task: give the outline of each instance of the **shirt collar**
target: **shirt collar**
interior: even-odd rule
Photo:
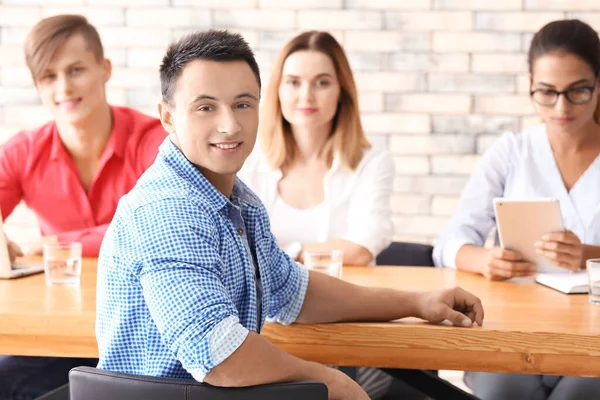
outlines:
[[[193,185],[202,195],[205,199],[207,204],[217,212],[228,205],[238,208],[246,205],[259,206],[261,203],[257,196],[244,184],[240,180],[236,178],[230,200],[215,188],[204,176],[184,155],[171,141],[168,137],[159,148],[159,152],[170,167],[185,180]]]
[[[112,124],[112,128],[109,140],[103,151],[101,158],[111,157],[113,154],[121,158],[124,158],[128,133],[131,129],[131,120],[124,115],[118,107],[111,107]],[[55,160],[59,158],[62,154],[67,155],[66,149],[60,137],[56,123],[53,124],[52,141],[50,159]]]
[[[132,130],[132,122],[128,115],[124,114],[119,107],[111,107],[112,127],[111,135],[103,153],[103,157],[107,156],[116,155],[121,158],[124,158],[128,137]]]
[[[52,133],[51,147],[50,158],[51,160],[55,160],[59,158],[60,154],[66,152],[66,151],[62,143],[62,141],[58,133],[58,129],[55,123],[53,124]]]
[[[247,205],[258,207],[262,204],[260,200],[256,194],[243,183],[240,179],[236,177],[236,181],[232,192],[231,199],[232,203],[240,205],[240,206]]]

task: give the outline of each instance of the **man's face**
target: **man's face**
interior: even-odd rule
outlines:
[[[93,112],[106,103],[105,85],[111,75],[111,63],[106,59],[99,62],[87,44],[83,36],[76,34],[69,38],[61,48],[57,51],[47,67],[36,80],[36,86],[44,104],[52,113],[57,121],[75,125],[83,123]]]
[[[234,178],[253,149],[256,140],[258,124],[258,110],[260,91],[256,77],[247,63],[243,61],[219,62],[200,60],[195,60],[186,65],[177,81],[171,105],[163,103],[159,104],[159,112],[164,126],[171,134],[171,140],[194,165],[214,184],[211,178]]]

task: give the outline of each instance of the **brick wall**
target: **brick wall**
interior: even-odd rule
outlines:
[[[551,20],[574,16],[600,28],[600,0],[200,0],[0,0],[0,141],[4,141],[19,129],[36,126],[50,118],[38,100],[23,61],[22,43],[30,27],[42,17],[60,13],[82,13],[98,27],[115,69],[109,88],[109,99],[114,104],[127,104],[154,115],[158,92],[157,66],[167,43],[188,31],[212,27],[228,28],[242,33],[255,49],[265,79],[274,55],[287,40],[300,31],[310,29],[330,30],[346,48],[358,82],[364,126],[375,146],[389,147],[394,154],[397,173],[394,185],[393,210],[397,238],[429,242],[434,240],[455,208],[457,198],[480,155],[501,132],[508,129],[515,130],[537,123],[527,96],[526,51],[533,32]],[[8,221],[7,231],[24,243],[33,240],[36,230],[30,213],[21,208]]]

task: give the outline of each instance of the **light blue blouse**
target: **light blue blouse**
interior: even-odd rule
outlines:
[[[435,246],[434,253],[434,261],[437,266],[456,268],[456,256],[460,248],[467,244],[483,246],[490,232],[496,223],[494,214],[493,199],[499,197],[519,199],[552,198],[559,200],[564,226],[575,233],[584,244],[600,245],[600,154],[568,192],[565,187],[548,139],[545,125],[541,125],[518,134],[510,132],[503,135],[486,153],[464,189],[456,212]],[[500,242],[496,236],[496,246]]]

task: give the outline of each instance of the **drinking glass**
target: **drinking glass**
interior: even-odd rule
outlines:
[[[303,254],[304,265],[309,269],[321,272],[340,279],[342,275],[343,255],[343,250],[332,250],[330,251],[305,251]]]
[[[586,263],[588,276],[589,290],[589,303],[596,304],[600,305],[600,259],[588,259]]]
[[[46,282],[48,286],[56,285],[67,286],[78,286],[80,282],[82,255],[82,244],[79,242],[69,242],[65,243],[43,244],[43,251],[44,267]]]

